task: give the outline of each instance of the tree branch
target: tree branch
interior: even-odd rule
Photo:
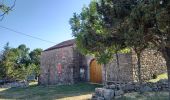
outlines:
[[[7,10],[3,12],[4,13],[0,15],[0,21],[2,21],[4,19],[5,15],[6,14],[14,8],[16,3],[16,0],[14,0],[14,2],[12,6],[7,8]],[[1,5],[1,7],[5,5],[1,4],[0,7]]]

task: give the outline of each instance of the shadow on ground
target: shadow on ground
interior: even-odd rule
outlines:
[[[79,83],[77,84],[72,85],[52,86],[40,86],[34,85],[27,88],[13,88],[0,90],[0,99],[21,99],[40,100],[44,99],[44,100],[48,99],[53,100],[57,99],[70,98],[74,98],[74,97],[78,99],[89,99],[91,95],[89,94],[93,93],[96,87],[103,87],[100,85],[98,85],[86,83]]]

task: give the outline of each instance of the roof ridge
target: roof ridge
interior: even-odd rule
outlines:
[[[71,40],[67,40],[59,43],[55,45],[44,50],[44,51],[48,51],[61,48],[71,46],[75,44],[75,39],[69,39]]]

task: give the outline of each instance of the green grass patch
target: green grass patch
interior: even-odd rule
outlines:
[[[39,86],[34,83],[32,85],[32,82],[28,88],[16,88],[4,89],[0,89],[0,99],[19,99],[36,100],[52,100],[65,98],[70,97],[85,95],[93,93],[96,87],[103,87],[100,85],[98,85],[86,83],[81,83],[70,85],[63,85],[59,86],[55,85],[51,86]]]
[[[148,81],[150,82],[157,82],[162,79],[168,79],[167,73],[162,74],[158,75],[156,79],[152,79]]]

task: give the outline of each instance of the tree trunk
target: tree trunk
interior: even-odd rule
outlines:
[[[168,86],[169,96],[169,100],[170,100],[170,48],[166,47],[165,48],[163,51],[163,55],[166,61],[167,70],[168,78]]]
[[[104,64],[105,74],[105,78],[104,82],[105,80],[104,85],[107,85],[107,69],[106,64]]]
[[[137,60],[138,72],[138,79],[140,87],[140,89],[142,84],[141,73],[141,61],[140,56],[141,58],[141,53],[137,53]],[[140,92],[141,94],[141,91]]]
[[[119,59],[118,52],[116,52],[116,60],[118,72],[117,77],[117,81],[119,81],[120,77],[120,68]]]

